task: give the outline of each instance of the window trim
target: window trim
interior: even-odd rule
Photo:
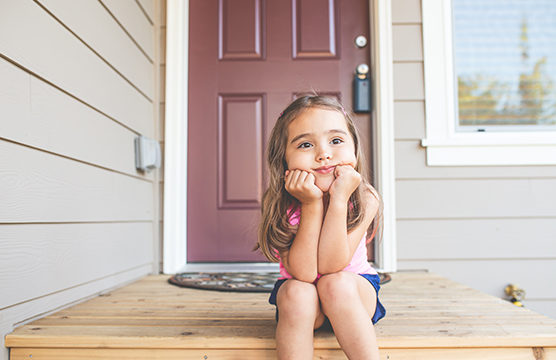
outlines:
[[[477,166],[500,165],[556,165],[556,131],[466,132],[456,132],[456,117],[455,76],[453,64],[452,0],[422,0],[422,14],[425,98],[426,136],[421,142],[427,153],[427,166]]]

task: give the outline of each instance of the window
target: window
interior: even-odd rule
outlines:
[[[454,60],[457,85],[457,131],[499,131],[556,130],[556,28],[556,2],[552,0],[453,0]]]
[[[427,148],[427,161],[429,165],[541,165],[556,164],[556,20],[556,2],[551,0],[422,0],[427,136],[421,143]]]

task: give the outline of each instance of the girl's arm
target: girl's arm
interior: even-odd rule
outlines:
[[[299,170],[295,170],[286,172],[285,186],[288,192],[299,200],[301,204],[301,214],[300,221],[296,235],[289,250],[280,254],[282,262],[288,273],[298,280],[312,283],[317,278],[317,252],[323,216],[322,192],[314,183],[315,179],[313,175],[307,172]]]
[[[279,253],[284,266],[288,272],[293,277],[298,280],[311,283],[317,278],[317,252],[323,214],[323,207],[322,202],[305,205],[302,204],[301,211],[301,217],[297,233],[289,250],[284,253]]]
[[[363,192],[362,203],[365,208],[364,218],[362,222],[348,234],[347,231],[347,215],[349,198],[352,192],[356,189],[360,182],[360,175],[352,168],[348,166],[342,166],[335,181],[336,188],[331,188],[329,206],[322,227],[318,250],[318,272],[322,274],[334,273],[342,270],[349,264],[358,245],[375,216],[378,210],[379,203],[369,188]]]

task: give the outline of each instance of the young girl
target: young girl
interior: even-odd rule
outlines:
[[[280,116],[271,133],[268,149],[270,184],[263,197],[262,215],[257,246],[268,259],[280,262],[281,277],[276,283],[268,302],[277,306],[276,316],[277,320],[276,341],[278,359],[313,359],[313,330],[319,328],[327,318],[330,322],[340,345],[350,359],[380,359],[373,325],[386,314],[378,299],[379,277],[367,261],[366,242],[366,231],[373,224],[371,240],[376,231],[381,205],[378,194],[366,180],[359,136],[352,120],[335,98],[320,96],[304,96],[291,103]]]

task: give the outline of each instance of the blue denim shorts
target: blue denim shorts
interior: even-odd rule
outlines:
[[[386,311],[384,307],[379,300],[378,295],[380,288],[380,276],[373,274],[358,274],[370,282],[375,289],[377,294],[377,299],[375,312],[372,318],[372,323],[375,324],[386,315]],[[269,298],[269,303],[276,306],[276,299],[278,291],[280,287],[287,279],[280,279],[276,281],[276,282]],[[278,310],[276,307],[276,321],[278,321]]]

